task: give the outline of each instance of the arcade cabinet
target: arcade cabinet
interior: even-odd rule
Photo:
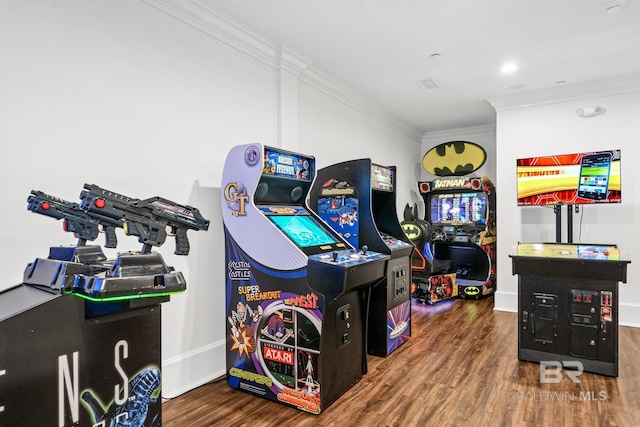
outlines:
[[[414,244],[414,248],[411,259],[412,278],[411,287],[411,295],[421,301],[431,304],[459,296],[455,280],[456,273],[449,273],[451,266],[451,260],[443,260],[435,259],[433,255],[433,246],[431,224],[418,216],[418,208],[415,203],[412,209],[408,203],[404,209],[403,219],[401,226],[405,234]]]
[[[369,286],[382,278],[389,255],[371,251],[365,246],[357,249],[322,221],[306,204],[306,198],[315,178],[315,158],[256,143],[233,147],[228,154],[223,171],[221,200],[225,234],[226,272],[227,382],[231,387],[317,415],[361,379],[367,371],[366,334],[366,311],[369,299]]]
[[[557,243],[522,243],[517,245],[516,251],[511,254],[513,273],[518,275],[518,360],[533,362],[557,363],[558,368],[562,366],[575,368],[579,366],[585,371],[614,377],[618,377],[618,282],[626,283],[627,266],[630,262],[615,245],[581,245]]]
[[[21,284],[0,293],[0,425],[7,426],[33,425],[44,426],[94,426],[105,420],[107,426],[126,420],[138,422],[139,426],[161,426],[161,349],[160,344],[161,322],[161,303],[168,301],[170,296],[97,303],[60,290],[47,289],[27,284]]]
[[[439,274],[443,281],[447,283],[446,275],[455,274],[455,284],[459,297],[466,299],[480,299],[492,295],[496,289],[496,235],[495,190],[489,178],[469,178],[457,177],[417,183],[425,205],[425,220],[430,224],[432,244],[425,244],[422,252],[414,255],[423,257],[432,263],[425,262],[425,265],[438,265],[442,267],[439,272],[424,270],[420,272],[415,262],[413,272],[419,287],[428,285],[434,274]]]
[[[26,267],[22,283],[0,293],[0,426],[96,426],[100,425],[152,427],[161,426],[161,303],[169,301],[170,295],[186,290],[186,283],[181,273],[166,265],[159,254],[150,251],[150,246],[162,244],[164,239],[159,237],[143,251],[122,253],[114,260],[107,260],[99,245],[85,245],[98,236],[98,226],[122,227],[125,222],[118,222],[118,214],[127,202],[134,203],[127,208],[131,225],[172,224],[181,230],[177,233],[186,238],[184,224],[188,219],[201,221],[199,227],[206,230],[209,222],[200,216],[196,209],[163,200],[163,209],[180,211],[180,218],[148,208],[143,201],[108,192],[110,196],[119,196],[116,204],[106,196],[93,198],[90,193],[99,187],[85,186],[89,191],[83,195],[111,213],[108,221],[74,203],[34,191],[28,200],[31,211],[58,219],[64,219],[64,229],[79,238],[77,246],[51,247],[48,258],[38,258]],[[111,229],[107,247],[116,247],[115,235]],[[181,253],[188,254],[188,242],[182,242]]]
[[[385,357],[395,350],[411,336],[411,321],[410,290],[411,276],[410,261],[413,245],[403,232],[398,219],[396,207],[396,168],[373,164],[370,159],[360,159],[340,163],[320,169],[309,196],[310,205],[326,223],[355,247],[365,245],[375,252],[387,254],[390,258],[387,264],[384,278],[372,286],[368,318],[368,338],[367,345],[368,353],[376,356]]]

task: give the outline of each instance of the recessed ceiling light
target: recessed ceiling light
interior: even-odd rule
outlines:
[[[436,60],[441,58],[441,54],[437,53],[433,53],[435,54],[431,54],[430,57],[432,59],[436,59]]]
[[[507,73],[515,71],[518,67],[516,64],[511,63],[503,65],[500,69],[500,71],[504,73]]]
[[[519,83],[521,84],[516,84],[509,87],[512,89],[520,89],[525,87],[526,85],[527,84]]]
[[[560,80],[556,82],[556,86],[557,85],[565,84],[567,82],[563,80]]]

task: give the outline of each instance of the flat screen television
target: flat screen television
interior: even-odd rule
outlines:
[[[332,235],[313,218],[307,215],[271,215],[267,217],[295,244],[300,248],[304,248],[323,245],[328,245],[338,243],[337,239]]]
[[[482,192],[459,192],[457,193],[431,193],[429,203],[429,219],[432,224],[453,224],[457,225],[472,224],[486,224],[487,201],[486,194]]]
[[[608,151],[588,152],[517,159],[516,171],[517,193],[517,205],[522,206],[569,204],[621,203],[621,171],[620,166],[621,150],[609,150]]]

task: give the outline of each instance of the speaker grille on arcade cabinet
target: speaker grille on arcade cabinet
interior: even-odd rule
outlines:
[[[257,187],[256,189],[255,196],[256,199],[262,199],[267,196],[268,190],[269,188],[267,183],[265,182],[261,182]]]
[[[292,189],[290,196],[291,196],[291,201],[295,203],[299,201],[302,196],[303,192],[303,191],[302,187],[298,186],[296,186],[296,187]]]

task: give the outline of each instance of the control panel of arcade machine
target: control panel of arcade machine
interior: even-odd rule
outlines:
[[[334,250],[331,254],[325,253],[309,256],[310,260],[317,260],[317,261],[329,264],[340,264],[345,266],[354,265],[366,260],[377,259],[381,258],[381,254],[376,252],[370,252],[365,244],[361,250],[356,253],[350,250]]]
[[[334,265],[349,267],[360,263],[386,257],[382,254],[370,251],[365,244],[358,252],[348,248],[346,244],[339,240],[314,218],[310,214],[307,210],[300,206],[259,206],[260,211],[298,247],[308,256],[309,260]]]
[[[389,235],[382,232],[379,232],[380,236],[385,244],[385,245],[391,249],[399,248],[404,247],[408,247],[413,246],[413,245]]]

